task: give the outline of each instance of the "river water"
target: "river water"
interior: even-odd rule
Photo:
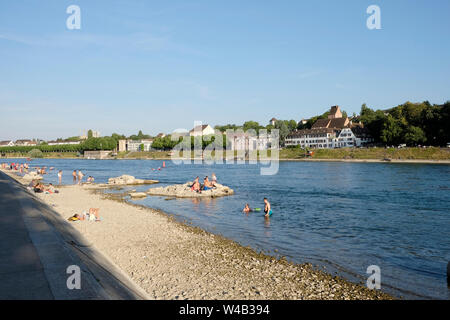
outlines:
[[[31,165],[53,167],[63,170],[63,183],[68,184],[72,183],[71,170],[80,169],[88,176],[93,175],[97,182],[106,182],[108,178],[128,174],[144,179],[158,179],[161,184],[149,186],[128,187],[139,191],[154,187],[190,181],[196,176],[202,177],[215,173],[219,181],[235,190],[235,196],[213,199],[184,199],[168,200],[164,197],[151,197],[133,202],[165,211],[183,221],[188,221],[194,225],[273,255],[284,256],[289,260],[298,263],[309,262],[352,281],[365,283],[368,276],[366,272],[370,265],[380,266],[382,290],[400,297],[416,299],[450,299],[450,292],[446,282],[446,267],[450,259],[450,165],[373,163],[318,162],[280,162],[278,174],[271,176],[261,176],[259,165],[239,164],[220,165],[192,164],[176,165],[166,160],[166,167],[162,169],[162,161],[152,160],[92,160],[34,159]],[[253,208],[263,208],[263,197],[269,198],[274,214],[270,220],[263,219],[263,212],[241,213],[246,202]],[[57,183],[56,170],[45,176],[45,182]]]

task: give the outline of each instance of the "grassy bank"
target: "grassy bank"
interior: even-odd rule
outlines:
[[[353,159],[358,160],[381,160],[385,159],[400,160],[450,160],[450,148],[405,148],[401,149],[391,148],[370,148],[366,149],[344,148],[342,149],[323,149],[313,150],[314,154],[313,159],[324,159],[349,160]],[[280,159],[303,159],[305,156],[305,151],[302,149],[283,149],[280,153]]]
[[[359,149],[353,148],[331,149],[320,149],[314,150],[314,156],[306,159],[329,160],[383,160],[387,159],[398,160],[411,160],[442,161],[450,161],[450,148],[440,148],[434,147],[432,148],[405,148],[401,149],[391,148],[377,148]],[[151,151],[149,152],[119,152],[115,158],[120,159],[171,159],[170,152],[166,151]],[[305,150],[298,148],[286,148],[280,151],[279,160],[298,160],[305,159]],[[43,152],[44,158],[80,158],[76,152]],[[29,155],[20,153],[8,153],[5,157],[12,158],[25,158]],[[194,153],[192,150],[190,158],[194,158]],[[250,155],[256,157],[255,152]],[[238,156],[236,151],[233,156]],[[214,157],[214,151],[211,156]],[[270,158],[270,150],[268,154]],[[260,154],[258,151],[258,159]]]
[[[79,158],[78,153],[79,152],[43,152],[43,158]],[[5,158],[25,158],[29,157],[28,152],[24,153],[18,152],[14,152],[16,153],[9,153],[1,154],[0,159]]]

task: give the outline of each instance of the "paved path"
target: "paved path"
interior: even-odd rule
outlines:
[[[146,299],[146,294],[112,263],[98,252],[74,229],[49,207],[39,201],[21,185],[0,171],[0,300],[11,299],[56,299],[60,300],[83,299]],[[73,265],[79,266],[81,271],[81,289],[74,289],[70,290],[67,286],[67,279],[72,275],[67,273],[67,268]]]

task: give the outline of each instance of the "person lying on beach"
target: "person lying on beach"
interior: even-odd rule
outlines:
[[[68,221],[85,221],[85,220],[89,221],[93,221],[97,222],[101,221],[101,219],[99,215],[99,208],[90,208],[89,211],[85,211],[81,214],[76,214],[69,218],[68,217]]]
[[[94,183],[94,177],[90,176],[87,178],[87,183],[90,183],[88,184]]]
[[[45,188],[43,184],[41,183],[37,183],[34,188],[35,189],[33,189],[35,193],[43,193],[45,190]]]
[[[55,189],[52,183],[51,182],[47,188],[45,188],[45,193],[49,194],[58,193],[59,193],[59,191]]]
[[[33,180],[28,184],[27,189],[31,191],[34,190],[34,189],[37,184],[37,180]]]
[[[249,206],[249,204],[247,203],[244,208],[243,211],[245,213],[249,213],[253,211]]]

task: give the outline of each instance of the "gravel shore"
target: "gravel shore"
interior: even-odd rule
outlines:
[[[179,223],[167,215],[152,209],[130,204],[123,201],[106,196],[95,186],[66,186],[59,189],[59,194],[38,194],[39,198],[52,207],[65,219],[90,208],[100,208],[101,223],[84,221],[72,222],[73,227],[82,233],[85,238],[123,270],[154,299],[341,299],[393,299],[383,292],[368,289],[364,287],[330,275],[316,269],[308,264],[298,265],[262,254],[220,236],[213,235],[198,228]]]

